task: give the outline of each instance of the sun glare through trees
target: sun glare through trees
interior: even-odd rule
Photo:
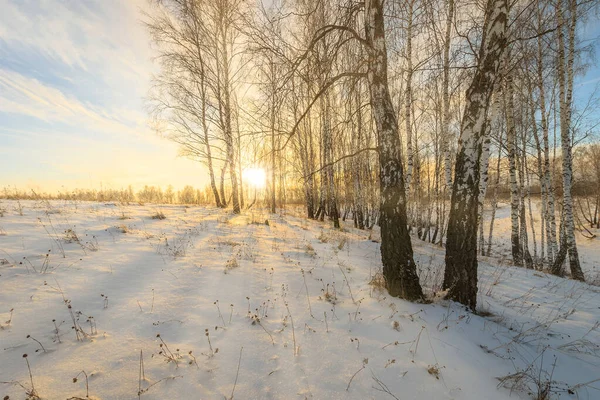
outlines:
[[[264,189],[266,187],[267,181],[266,171],[262,168],[250,167],[243,170],[242,175],[242,180],[247,184],[254,188],[260,189]]]

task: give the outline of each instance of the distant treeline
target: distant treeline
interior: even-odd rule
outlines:
[[[132,203],[175,204],[203,205],[215,203],[209,184],[200,189],[187,184],[182,190],[175,190],[170,184],[165,190],[159,186],[147,185],[136,192],[130,184],[127,188],[115,189],[108,188],[96,189],[77,189],[52,192],[44,192],[31,189],[23,189],[4,187],[0,192],[0,199],[15,200],[71,200],[86,201]],[[572,191],[575,196],[582,197],[595,196],[598,189],[596,182],[581,176],[574,183]],[[279,205],[282,207],[286,204],[293,205],[303,204],[301,188],[288,188]],[[505,201],[510,200],[510,184],[504,176],[498,187],[498,199]],[[253,201],[253,190],[245,190],[245,195],[249,203],[264,203],[269,196],[268,189]],[[539,184],[531,184],[529,190],[529,194],[537,198],[541,193]],[[555,183],[555,190],[558,195],[562,195],[562,188],[559,181]],[[341,209],[351,208],[351,204],[341,201]],[[226,187],[225,193],[230,195],[230,188]],[[491,193],[487,193],[486,198],[491,199]]]
[[[212,200],[209,186],[202,189],[195,188],[189,185],[180,190],[175,190],[170,184],[166,189],[156,186],[145,186],[140,190],[136,192],[131,185],[126,188],[116,189],[105,188],[99,189],[75,189],[66,191],[46,192],[41,192],[30,189],[26,190],[5,187],[0,194],[0,198],[14,200],[71,200],[86,201],[131,203],[150,203],[173,204],[209,204]]]

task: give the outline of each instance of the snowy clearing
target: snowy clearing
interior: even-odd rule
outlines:
[[[479,288],[480,316],[465,311],[460,305],[440,300],[430,304],[414,304],[390,297],[376,285],[381,263],[376,233],[349,228],[337,232],[327,225],[290,215],[273,215],[249,211],[239,217],[215,208],[63,202],[3,201],[0,227],[0,396],[17,400],[33,393],[44,399],[87,398],[102,399],[431,399],[486,399],[531,398],[547,392],[550,398],[600,399],[600,288],[534,271],[500,265],[495,259],[480,260]],[[413,239],[422,284],[430,293],[439,289],[443,275],[443,250]],[[596,245],[582,246],[589,269],[597,267],[600,253]]]

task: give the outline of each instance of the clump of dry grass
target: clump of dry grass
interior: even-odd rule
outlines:
[[[229,239],[214,239],[216,240],[210,239],[210,242],[213,243],[218,246],[229,246],[233,247],[240,246],[243,244]]]
[[[67,243],[71,243],[74,242],[78,243],[81,241],[80,240],[77,234],[74,229],[68,229],[64,231],[64,236],[63,240]]]
[[[333,284],[327,283],[326,287],[324,284],[323,289],[321,289],[322,295],[323,296],[319,296],[319,299],[322,299],[334,305],[337,303],[337,294],[334,282]]]
[[[313,246],[309,243],[307,243],[304,247],[305,253],[308,255],[313,258],[316,256],[316,252]]]
[[[385,278],[382,272],[383,271],[378,271],[372,276],[370,282],[369,280],[369,285],[378,290],[382,291],[386,289],[386,285]]]
[[[223,272],[227,273],[231,270],[239,267],[239,264],[237,258],[234,256],[227,260],[225,267],[225,271]]]
[[[325,233],[322,229],[318,237],[316,238],[322,243],[328,243],[328,242],[330,239],[331,238],[327,235]]]
[[[163,220],[167,218],[166,217],[165,214],[161,211],[157,211],[156,213],[151,216],[151,219],[159,220]]]
[[[547,349],[546,347],[527,367],[523,369],[517,368],[516,372],[502,377],[496,378],[501,382],[497,385],[510,389],[512,391],[519,391],[527,393],[537,400],[550,400],[557,393],[568,391],[570,395],[575,393],[571,388],[565,388],[564,384],[560,383],[553,379],[553,376],[556,365],[556,356],[554,356],[554,360],[549,371],[544,368],[544,355]]]
[[[122,212],[120,216],[117,218],[120,220],[125,220],[130,219],[132,218],[124,213],[126,212]]]
[[[440,370],[438,365],[436,364],[434,365],[429,365],[427,369],[427,372],[434,377],[439,380],[440,378]]]
[[[257,215],[256,216],[253,212],[251,215],[251,217],[250,224],[255,225],[264,225],[268,226],[270,225],[268,219],[262,213]]]
[[[220,216],[218,217],[217,218],[217,222],[220,223],[224,224],[228,224],[230,223],[229,218],[228,216]]]
[[[190,231],[185,231],[184,233],[176,236],[170,239],[165,235],[159,238],[159,242],[157,246],[157,254],[168,255],[174,258],[185,257],[187,254],[187,249],[194,246],[190,237],[191,234]]]

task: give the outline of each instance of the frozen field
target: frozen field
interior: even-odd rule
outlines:
[[[378,234],[346,228],[342,233],[324,224],[289,215],[272,215],[249,211],[239,217],[215,208],[63,202],[2,201],[0,224],[0,396],[9,399],[37,398],[158,399],[481,399],[531,398],[600,399],[600,288],[502,264],[496,257],[480,262],[479,302],[481,315],[475,315],[450,302],[436,300],[431,304],[414,304],[389,297],[376,285],[380,264]],[[443,250],[413,239],[422,283],[430,293],[439,290],[443,273]],[[600,261],[599,239],[579,243],[587,274],[596,272]],[[508,217],[500,214],[498,248],[502,249]]]

